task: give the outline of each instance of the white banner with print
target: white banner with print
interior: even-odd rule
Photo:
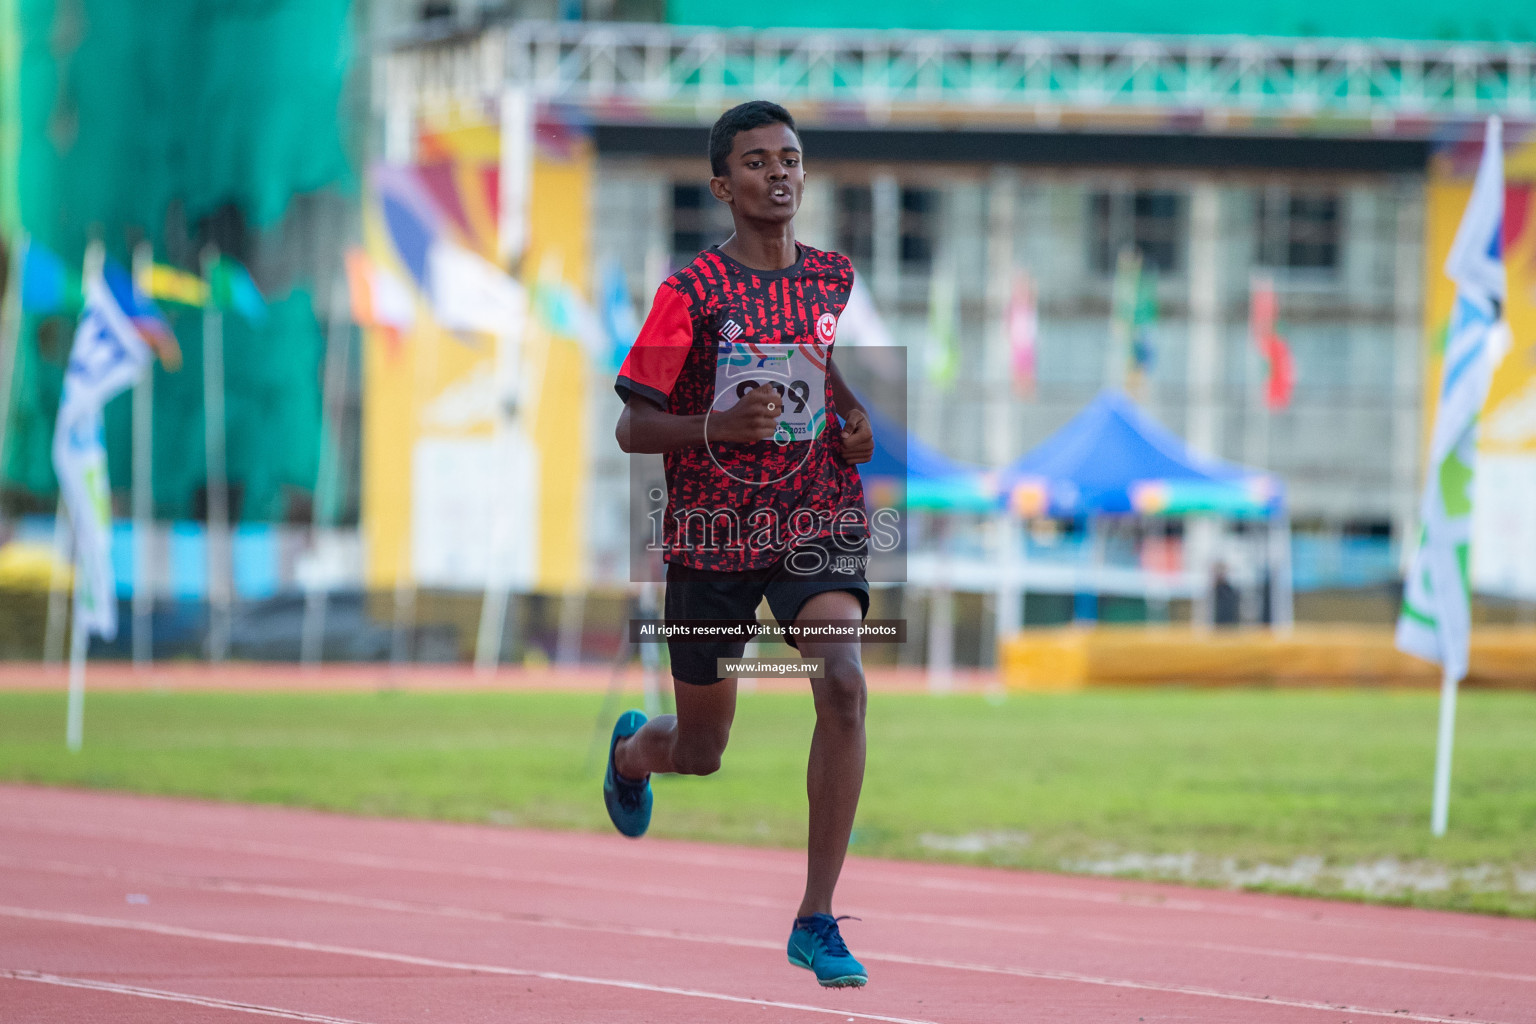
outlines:
[[[75,610],[77,626],[111,641],[117,628],[115,583],[111,561],[111,514],[110,491],[103,440],[102,411],[107,401],[135,383],[152,360],[152,353],[99,274],[86,282],[85,309],[71,348],[53,440],[53,461],[75,536]]]

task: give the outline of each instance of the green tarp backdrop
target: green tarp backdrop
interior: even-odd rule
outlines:
[[[333,193],[338,202],[355,192],[348,93],[354,51],[351,0],[0,0],[0,17],[12,6],[17,27],[16,106],[20,227],[76,267],[90,238],[100,237],[110,257],[127,264],[135,241],[151,240],[157,260],[196,271],[200,249],[210,241],[249,265],[272,303],[266,321],[254,325],[231,313],[224,318],[229,474],[245,520],[283,517],[290,489],[312,490],[320,443],[320,377],[325,333],[314,302],[316,272],[330,249],[315,250],[316,220],[335,231],[323,197]],[[73,318],[28,316],[24,324],[10,434],[0,479],[13,496],[45,504],[56,491],[48,449]],[[156,369],[154,478],[158,516],[190,518],[204,483],[201,314],[166,306],[187,361],[180,374]],[[129,402],[125,395],[107,408],[109,468],[116,491],[131,485]]]

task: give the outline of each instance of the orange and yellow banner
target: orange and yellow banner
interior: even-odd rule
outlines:
[[[513,588],[561,592],[586,584],[587,407],[591,377],[590,359],[579,340],[545,317],[528,316],[522,329],[503,336],[447,330],[433,318],[427,298],[392,242],[386,204],[370,195],[364,210],[364,239],[369,259],[380,272],[409,285],[418,313],[399,346],[370,346],[365,362],[363,489],[369,585],[383,589],[404,578],[423,586],[471,588],[485,577],[487,540],[495,522],[516,521],[515,536],[506,539]],[[430,205],[433,229],[458,248],[495,263],[498,257],[500,126],[477,116],[445,116],[420,127],[410,172],[414,211]],[[590,293],[590,213],[595,156],[587,138],[544,124],[533,161],[526,250],[510,271],[529,290],[552,274],[583,301]]]

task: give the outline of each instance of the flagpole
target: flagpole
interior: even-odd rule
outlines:
[[[1254,416],[1248,455],[1249,462],[1258,468],[1268,471],[1269,439],[1269,411],[1266,399],[1266,384],[1264,379],[1265,339],[1258,334],[1259,325],[1255,320],[1254,304],[1260,294],[1268,295],[1270,303],[1277,304],[1273,281],[1262,273],[1254,272],[1250,274],[1249,302],[1250,318],[1250,346],[1248,365],[1256,368],[1248,396]]]
[[[1189,336],[1186,362],[1187,402],[1186,441],[1195,452],[1210,457],[1218,456],[1218,388],[1221,375],[1220,277],[1221,271],[1221,191],[1213,179],[1201,179],[1193,185],[1190,198],[1188,270],[1189,296]],[[1190,616],[1197,631],[1209,629],[1213,623],[1214,601],[1213,563],[1221,537],[1218,522],[1208,515],[1186,516],[1185,552],[1187,564],[1193,564],[1198,579]]]
[[[1251,465],[1268,473],[1272,413],[1267,398],[1267,384],[1264,378],[1266,338],[1258,330],[1264,326],[1272,335],[1276,328],[1278,300],[1273,279],[1261,272],[1250,272],[1249,293],[1249,349],[1246,366],[1256,368],[1247,395],[1253,426],[1249,433],[1248,458]],[[1278,516],[1272,513],[1266,521],[1265,564],[1268,571],[1268,582],[1261,579],[1258,586],[1260,605],[1264,599],[1266,585],[1270,604],[1270,629],[1273,633],[1280,627],[1281,611],[1277,600],[1279,585],[1277,562],[1280,542]],[[1271,322],[1264,324],[1258,316],[1255,306],[1261,294],[1266,296],[1270,308],[1264,311]]]
[[[72,754],[79,754],[86,726],[86,646],[91,640],[91,631],[80,622],[80,616],[74,616],[69,629],[69,708],[65,724],[65,744]],[[75,575],[75,591],[80,587],[80,577]]]
[[[312,505],[311,526],[312,564],[321,570],[324,566],[322,532],[326,527],[326,510],[334,499],[339,473],[340,427],[339,398],[346,377],[348,353],[348,308],[345,282],[338,277],[332,289],[322,400],[321,446]],[[301,665],[317,666],[323,661],[323,642],[330,581],[323,579],[311,579],[306,585],[305,607],[301,631]],[[327,459],[326,442],[332,435],[336,435],[335,457]]]
[[[1010,338],[1008,316],[1015,271],[1015,197],[1017,182],[1013,173],[997,171],[989,184],[988,198],[990,204],[987,242],[990,267],[986,281],[987,337],[988,349],[986,361],[991,379],[988,394],[989,427],[986,448],[989,462],[994,469],[1004,467],[1012,453],[1013,394]]]
[[[536,426],[553,337],[547,327],[540,327],[535,335],[532,318],[536,315],[530,308],[522,324],[515,326],[513,332],[501,331],[496,336],[496,377],[499,400],[493,430],[493,449],[505,463],[523,469],[526,448],[522,443]],[[490,555],[476,644],[475,667],[480,674],[493,673],[499,664],[506,628],[507,609],[515,583],[508,562],[513,558],[513,511],[505,485],[500,496],[492,483],[493,515]],[[564,267],[557,253],[548,253],[537,273],[539,280],[564,280]]]
[[[76,564],[73,575],[74,605],[71,616],[71,636],[66,724],[66,746],[73,754],[80,751],[83,741],[83,710],[89,637],[89,629],[79,613],[79,595],[82,587],[86,585],[85,575]],[[104,245],[97,239],[87,246],[83,278],[88,288],[90,282],[101,275],[105,257]],[[71,531],[76,541],[73,546],[76,557],[80,555],[82,548],[78,541],[78,529]],[[61,486],[60,513],[64,505]]]
[[[203,327],[203,382],[205,414],[205,451],[206,455],[205,512],[209,578],[209,658],[216,663],[223,662],[228,657],[231,604],[231,565],[229,512],[225,452],[225,387],[223,363],[222,312],[211,300],[204,308]],[[219,256],[217,247],[210,244],[202,253],[202,277],[210,281]]]
[[[132,505],[133,527],[132,612],[132,661],[135,668],[141,670],[149,666],[153,659],[152,638],[153,595],[149,567],[154,517],[152,481],[153,467],[153,430],[154,368],[152,363],[134,386],[132,396]],[[148,272],[153,258],[151,245],[146,241],[136,246],[133,255],[132,280],[135,291]]]
[[[8,254],[9,260],[6,288],[0,313],[0,486],[3,486],[6,447],[10,409],[12,402],[23,312],[22,307],[22,287],[29,239],[25,231],[19,231]]]
[[[1117,253],[1111,287],[1109,344],[1106,354],[1106,388],[1128,389],[1134,329],[1134,309],[1140,273],[1140,256],[1133,246],[1127,245]]]
[[[505,637],[505,626],[510,587],[506,563],[508,556],[509,539],[507,535],[509,511],[504,501],[496,500],[494,481],[486,481],[492,488],[492,517],[489,560],[476,639],[474,666],[477,675],[493,675],[498,668]],[[507,452],[509,416],[504,402],[498,402],[493,427],[493,449],[499,459]],[[496,344],[498,364],[504,364],[510,351],[509,340],[498,333]],[[503,372],[496,374],[498,386],[505,380],[505,370],[499,365]]]
[[[493,483],[493,493],[490,556],[478,629],[474,664],[478,674],[492,674],[498,666],[505,635],[506,617],[512,583],[507,565],[511,540],[510,510],[505,500],[496,500]],[[509,445],[516,442],[512,435],[517,423],[508,412],[506,402],[499,402],[493,429],[493,449],[499,457],[505,456]],[[528,362],[520,358],[514,368],[506,365],[510,357],[526,355],[521,344],[514,349],[512,339],[498,335],[496,349],[501,372],[497,373],[499,385],[519,369],[526,373]],[[528,404],[519,400],[517,416],[531,422]]]
[[[66,734],[66,745],[70,752],[77,753],[81,750],[83,739],[83,713],[87,652],[89,632],[80,615],[72,615]],[[76,571],[75,586],[77,593],[82,584],[83,574]]]
[[[1011,172],[996,171],[989,182],[988,253],[989,270],[986,281],[988,363],[990,384],[987,390],[989,425],[986,449],[991,468],[1000,472],[1007,463],[1012,449],[1013,422],[1012,411],[1014,390],[1010,325],[1011,298],[1015,275],[1015,232],[1017,179]],[[994,650],[999,655],[1004,641],[1012,634],[1018,599],[1014,566],[1018,535],[1017,518],[1010,507],[993,517],[1000,548],[998,570],[994,579]]]
[[[390,686],[396,685],[394,677],[405,663],[414,660],[414,633],[416,625],[418,589],[415,578],[414,541],[411,535],[413,527],[408,528],[403,536],[396,570],[390,660],[392,671]],[[418,330],[410,354],[413,384],[411,413],[413,434],[418,435],[427,404],[430,387],[436,386],[439,363],[437,347],[441,330],[434,325],[429,329]],[[414,506],[411,510],[411,524],[417,513]],[[414,440],[412,450],[406,457],[414,460]]]
[[[1443,670],[1439,717],[1439,721],[1432,810],[1432,834],[1436,837],[1443,837],[1446,833],[1458,686],[1458,681],[1450,668]]]
[[[949,526],[942,518],[935,516],[933,522],[935,527],[933,545],[936,556],[937,575],[929,589],[928,624],[927,644],[928,648],[927,682],[929,694],[949,693],[953,687],[954,649],[954,606],[951,576]]]
[[[56,504],[52,542],[52,563],[50,567],[49,600],[46,614],[43,659],[46,666],[57,666],[63,659],[64,634],[68,623],[68,602],[70,591],[62,577],[61,566],[73,566],[73,549],[66,516],[66,505],[61,488]]]

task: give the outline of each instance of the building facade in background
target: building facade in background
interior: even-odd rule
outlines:
[[[891,339],[909,350],[908,421],[918,438],[960,462],[999,467],[1037,444],[1108,386],[1122,386],[1200,450],[1282,475],[1295,521],[1298,586],[1382,584],[1398,577],[1397,548],[1411,534],[1442,306],[1439,274],[1467,159],[1487,114],[1502,114],[1510,142],[1513,352],[1495,388],[1488,435],[1510,472],[1487,474],[1493,521],[1512,522],[1536,483],[1529,375],[1533,292],[1528,204],[1536,99],[1536,19],[1507,3],[1295,3],[1271,11],[1115,4],[1043,10],[981,0],[955,4],[793,2],[732,13],[743,26],[710,26],[719,10],[690,0],[381,0],[269,5],[251,16],[190,23],[169,6],[152,17],[104,0],[0,3],[21,28],[0,47],[0,182],[18,183],[1,214],[74,264],[94,230],[118,260],[147,238],[161,261],[190,270],[209,241],[246,262],[273,304],[264,327],[229,326],[229,463],[241,520],[253,528],[305,515],[322,456],[345,467],[339,499],[317,521],[357,527],[347,564],[370,567],[356,582],[387,587],[427,546],[463,508],[408,471],[419,441],[464,441],[452,398],[484,396],[450,374],[418,395],[420,348],[391,349],[334,317],[344,249],[366,238],[367,174],[373,161],[444,164],[422,144],[469,125],[486,209],[503,200],[506,104],[531,111],[532,255],[512,265],[494,239],[483,249],[531,289],[554,280],[600,314],[617,278],[641,317],[658,280],[730,232],[729,214],[706,190],[706,130],[724,107],[758,96],[786,103],[801,121],[810,175],[799,227],[806,242],[848,253]],[[561,393],[545,409],[582,427],[542,426],[537,586],[561,590],[625,578],[629,465],[612,444],[611,354],[568,317],[550,336]],[[47,451],[67,331],[43,316],[26,318],[0,483],[7,512],[47,513],[55,490]],[[197,521],[201,485],[198,313],[171,311],[189,367],[156,377],[155,506],[161,520]],[[1255,289],[1272,293],[1296,380],[1283,408],[1265,404],[1270,370],[1249,329]],[[321,354],[334,321],[351,355],[340,421],[326,429],[320,415]],[[127,401],[107,411],[113,481],[130,484]],[[1485,580],[1514,597],[1524,588],[1483,545]],[[294,557],[273,558],[267,591],[292,585]],[[409,394],[413,417],[392,416],[386,396]],[[244,65],[253,46],[275,55],[258,75]],[[1033,324],[1027,360],[1020,356],[1017,324]],[[470,349],[442,349],[474,366]]]
[[[894,340],[911,351],[910,422],[920,439],[965,462],[1000,466],[1038,443],[1107,386],[1123,386],[1202,452],[1278,472],[1288,485],[1300,548],[1321,539],[1316,559],[1298,550],[1298,570],[1347,583],[1383,582],[1397,576],[1397,547],[1413,529],[1433,339],[1426,330],[1426,275],[1438,275],[1442,255],[1425,247],[1433,153],[1476,137],[1487,113],[1503,114],[1513,141],[1527,138],[1536,114],[1536,27],[1506,5],[1294,4],[1279,10],[1107,7],[1043,11],[996,3],[862,5],[793,3],[732,14],[744,28],[707,28],[715,9],[679,0],[662,23],[495,21],[481,4],[441,5],[439,26],[398,51],[389,64],[396,114],[478,91],[489,103],[509,83],[533,92],[543,117],[587,132],[596,152],[592,253],[617,260],[642,307],[659,278],[730,233],[729,214],[706,190],[706,127],[726,105],[757,96],[786,103],[802,124],[809,176],[799,232],[805,241],[850,254]],[[1294,366],[1294,391],[1282,409],[1265,405],[1269,369],[1249,330],[1254,288],[1272,289]],[[1038,311],[1033,387],[1021,390],[1010,369],[1008,314],[1020,274],[1032,280]],[[1146,282],[1135,357],[1117,351],[1115,282],[1131,252]],[[953,343],[934,330],[934,303],[955,295]],[[486,28],[444,37],[455,16]]]

